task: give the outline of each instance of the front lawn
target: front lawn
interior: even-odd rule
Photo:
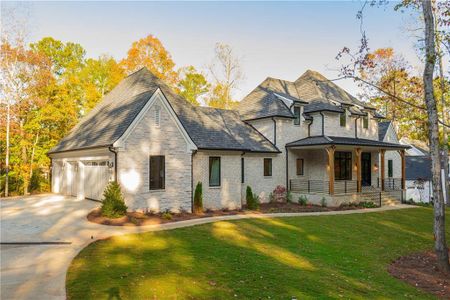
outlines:
[[[374,299],[388,299],[411,298],[432,299],[434,298],[390,276],[386,270],[389,263],[397,257],[414,252],[431,249],[433,245],[432,208],[415,208],[411,209],[362,214],[312,217],[302,217],[225,221],[169,231],[128,235],[95,242],[83,250],[73,261],[67,275],[67,294],[69,299],[293,299],[339,298]],[[447,221],[447,234],[450,230],[450,225]]]

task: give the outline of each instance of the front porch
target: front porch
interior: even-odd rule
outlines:
[[[334,206],[344,203],[352,202],[369,201],[379,205],[395,204],[403,202],[405,187],[405,146],[401,145],[361,139],[324,137],[314,137],[301,140],[287,145],[287,186],[294,196],[294,200],[301,195],[306,196],[311,203],[320,204],[323,198],[327,201],[327,205]],[[309,139],[308,143],[301,142]]]

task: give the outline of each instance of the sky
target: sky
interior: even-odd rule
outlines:
[[[151,33],[159,38],[172,56],[177,68],[190,65],[204,71],[213,58],[215,43],[220,42],[229,44],[240,59],[245,79],[241,82],[239,90],[235,94],[235,98],[240,100],[268,76],[293,81],[308,69],[316,70],[328,78],[333,79],[338,77],[339,62],[335,61],[336,53],[345,46],[355,49],[360,39],[359,22],[355,15],[362,5],[362,1],[310,1],[308,2],[35,2],[22,4],[17,7],[26,7],[29,15],[29,40],[33,42],[47,36],[64,41],[80,43],[85,49],[88,57],[97,57],[103,54],[108,54],[119,60],[124,57],[133,42]],[[385,6],[365,9],[364,25],[369,41],[369,48],[392,47],[420,70],[420,62],[414,49],[414,40],[406,29],[414,24],[414,20],[409,13],[394,12],[392,2]],[[350,80],[335,82],[355,96],[358,92],[358,87]],[[18,4],[13,2],[2,2],[3,7]]]

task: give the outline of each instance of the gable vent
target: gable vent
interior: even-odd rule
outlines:
[[[159,106],[155,106],[154,117],[155,126],[159,128],[160,127],[161,119],[161,113],[160,115],[161,108]]]

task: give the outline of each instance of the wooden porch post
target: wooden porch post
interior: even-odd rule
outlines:
[[[384,191],[385,189],[385,151],[387,150],[383,149],[380,149],[380,175],[381,191]]]
[[[406,178],[405,169],[405,150],[403,149],[398,151],[401,157],[401,189],[404,190],[405,190],[406,187],[405,182]]]
[[[361,175],[361,155],[362,151],[361,148],[357,148],[355,149],[356,159],[356,163],[357,181],[357,191],[358,193],[361,192],[362,188],[361,189],[362,184]]]
[[[329,178],[329,194],[332,195],[334,194],[334,159],[335,147],[334,145],[327,148],[325,148],[328,154]]]

